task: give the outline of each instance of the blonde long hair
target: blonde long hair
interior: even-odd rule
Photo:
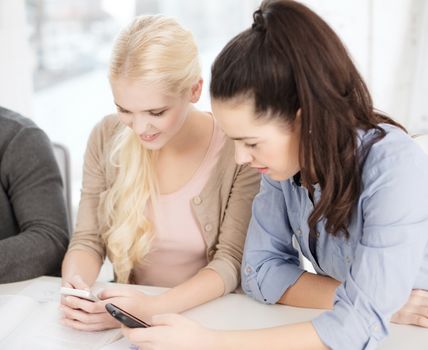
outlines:
[[[144,257],[150,250],[150,246],[153,236],[153,224],[149,222],[145,214],[146,207],[156,199],[158,191],[154,170],[155,152],[143,148],[138,137],[130,128],[122,126],[113,140],[110,162],[117,170],[117,175],[101,206],[106,219],[107,230],[101,234],[107,248],[107,253],[112,261],[117,281],[123,283],[130,282],[133,267],[142,261]],[[165,93],[176,95],[185,93],[199,80],[201,75],[197,49],[192,34],[183,28],[172,18],[157,15],[138,17],[120,33],[114,45],[111,58],[109,78],[112,85],[120,77],[163,87]]]

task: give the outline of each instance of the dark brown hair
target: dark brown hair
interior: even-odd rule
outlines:
[[[371,146],[386,135],[378,123],[387,123],[402,127],[381,113],[375,111],[367,88],[341,41],[328,24],[307,7],[294,1],[280,0],[268,0],[263,2],[253,16],[254,22],[252,26],[232,39],[220,53],[213,64],[210,88],[211,98],[222,101],[245,97],[253,99],[257,118],[278,118],[292,127],[298,110],[301,109],[301,136],[299,156],[302,182],[306,184],[319,183],[323,194],[309,218],[309,226],[312,234],[317,222],[324,216],[326,220],[326,231],[334,235],[349,235],[347,228],[360,193],[362,164]],[[362,150],[358,150],[357,133],[359,129],[364,130],[375,129],[375,137]]]

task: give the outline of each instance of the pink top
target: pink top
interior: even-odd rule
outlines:
[[[134,277],[135,283],[143,285],[154,285],[164,287],[173,287],[189,279],[208,263],[206,255],[206,245],[202,235],[201,229],[192,211],[190,202],[199,198],[197,198],[207,182],[218,159],[225,140],[225,136],[218,125],[214,122],[213,134],[206,154],[200,166],[190,180],[179,190],[173,193],[160,196],[154,207],[154,216],[152,210],[148,211],[148,220],[154,223],[155,230],[150,252],[144,257],[144,263],[134,268]]]

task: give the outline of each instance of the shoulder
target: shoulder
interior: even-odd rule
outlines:
[[[15,144],[23,149],[26,144],[37,149],[38,144],[41,143],[45,144],[48,140],[47,135],[30,119],[10,110],[0,107],[0,154],[4,154],[5,150]]]
[[[36,127],[36,125],[33,121],[28,118],[25,117],[18,113],[0,106],[0,122],[2,126],[2,130],[4,125],[4,127],[13,127],[17,128],[28,127]]]
[[[118,114],[111,114],[106,116],[95,125],[92,131],[91,136],[92,137],[99,137],[105,139],[109,139],[114,136],[116,132],[120,129],[121,124],[117,115]]]
[[[33,121],[13,111],[0,107],[0,122],[1,128],[0,126],[1,140],[10,135],[12,137],[19,133],[21,130],[31,128],[39,129]]]
[[[88,142],[88,148],[90,149],[97,148],[103,150],[111,144],[113,140],[115,135],[121,130],[122,125],[117,116],[117,114],[111,114],[106,116],[95,125],[92,130]]]
[[[379,179],[385,179],[400,176],[405,180],[412,180],[421,177],[426,179],[428,175],[428,156],[422,149],[409,135],[399,128],[388,124],[379,125],[386,131],[386,136],[371,146],[363,165],[362,176],[362,181],[376,181]],[[369,131],[362,136],[363,143],[373,137],[373,133]]]
[[[13,180],[14,181],[21,178],[30,179],[38,179],[46,173],[60,175],[50,140],[46,134],[31,120],[11,111],[0,108],[0,151],[1,175]]]
[[[216,168],[219,171],[223,173],[228,172],[236,172],[239,166],[236,164],[234,156],[235,150],[234,141],[228,138],[224,133],[217,123],[215,123],[215,134],[217,134],[217,138],[222,140],[222,145],[219,151],[219,157]]]

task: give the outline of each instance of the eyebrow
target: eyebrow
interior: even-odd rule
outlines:
[[[249,136],[245,136],[247,137],[230,137],[230,139],[237,141],[241,141],[249,139],[255,139],[258,137]]]
[[[167,106],[163,106],[163,107],[156,108],[145,110],[142,111],[144,112],[156,112],[161,111],[168,108]],[[131,113],[131,112],[122,107],[118,104],[115,102],[114,102],[117,107],[121,110],[125,112]]]

